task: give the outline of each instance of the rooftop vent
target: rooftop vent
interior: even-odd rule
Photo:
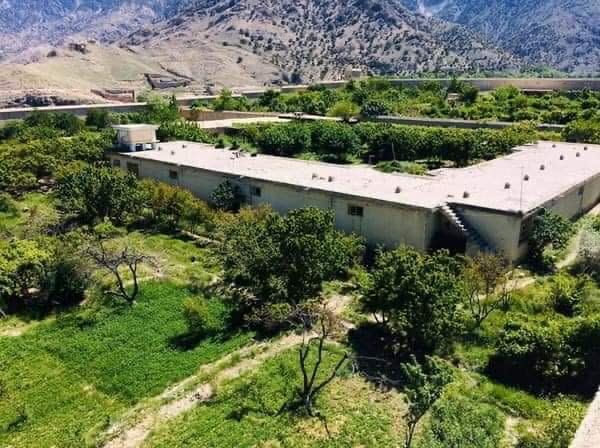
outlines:
[[[584,146],[583,150],[584,148],[584,151],[586,151],[588,150],[588,146]]]
[[[333,176],[329,176],[328,178],[328,182],[332,182],[334,181],[334,177]]]
[[[581,155],[580,151],[579,153],[578,151],[576,154],[576,157],[580,157]]]
[[[182,144],[182,148],[185,148],[183,149],[187,148],[187,145],[186,144]]]
[[[560,155],[560,160],[564,160],[564,155]]]
[[[175,155],[175,151],[173,150],[171,150],[171,155]]]
[[[251,157],[257,157],[258,154],[256,153],[251,153]]]
[[[525,181],[529,181],[530,178],[528,174],[525,174],[524,179]]]
[[[160,151],[162,151],[162,147],[160,146],[158,146],[157,150]]]
[[[545,170],[545,165],[543,164],[541,165],[540,166],[540,170],[543,170],[541,171]]]
[[[552,144],[552,148],[556,148],[556,144]]]
[[[318,174],[316,173],[312,173],[312,178],[313,180],[318,178]]]
[[[510,189],[511,185],[509,182],[506,182],[504,186],[505,189]]]
[[[397,186],[395,190],[395,193],[401,193],[402,189],[401,191],[401,187]]]
[[[465,199],[470,197],[470,193],[467,191],[466,190],[463,194],[463,198],[465,198]]]

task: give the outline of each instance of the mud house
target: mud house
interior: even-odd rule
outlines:
[[[516,148],[511,155],[465,168],[437,170],[426,176],[382,173],[366,166],[345,166],[262,155],[252,156],[246,153],[216,148],[210,145],[186,142],[158,143],[153,150],[117,153],[110,155],[113,166],[133,172],[141,177],[152,178],[186,188],[202,199],[209,201],[212,193],[221,183],[228,181],[240,187],[249,205],[268,204],[281,213],[297,208],[311,206],[335,210],[337,228],[364,236],[368,244],[392,247],[402,243],[423,250],[440,247],[447,247],[468,253],[483,250],[501,253],[510,261],[516,261],[526,255],[529,235],[533,218],[543,207],[570,218],[581,215],[600,201],[600,146],[547,142],[541,142]]]

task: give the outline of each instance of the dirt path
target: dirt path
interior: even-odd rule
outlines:
[[[224,382],[238,377],[244,373],[257,368],[265,361],[290,348],[301,343],[302,335],[291,334],[275,341],[255,344],[236,351],[213,363],[202,366],[196,374],[187,378],[166,390],[158,396],[146,401],[129,412],[121,421],[110,428],[105,435],[106,442],[100,446],[106,448],[135,448],[141,446],[153,428],[189,410],[199,403],[209,400],[213,396],[216,386]]]
[[[581,245],[583,235],[585,231],[585,226],[582,226],[579,230],[567,254],[564,259],[557,263],[557,268],[561,269],[570,265],[574,263],[577,259]],[[595,216],[600,215],[600,205],[598,205],[587,213],[588,216]]]

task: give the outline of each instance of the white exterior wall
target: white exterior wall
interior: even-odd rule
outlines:
[[[519,240],[521,228],[522,217],[518,215],[514,215],[496,212],[492,210],[488,210],[463,207],[456,205],[455,207],[469,224],[492,246],[494,250],[501,254],[511,262],[518,260],[521,256],[519,248]]]
[[[369,245],[381,245],[391,248],[404,244],[422,250],[427,250],[435,228],[434,213],[429,210],[396,206],[327,192],[323,191],[279,184],[209,172],[198,169],[178,166],[150,160],[131,158],[125,155],[111,155],[111,160],[120,160],[120,169],[127,170],[127,163],[138,164],[139,177],[144,178],[151,178],[187,189],[203,200],[210,201],[212,192],[222,183],[227,180],[240,187],[249,204],[255,206],[262,204],[269,205],[276,211],[283,214],[295,209],[309,206],[335,210],[335,226],[346,233],[356,233],[364,237]],[[348,205],[363,207],[363,217],[351,216],[348,212]],[[250,187],[260,187],[262,196],[251,196]],[[171,178],[168,173],[173,170],[178,172],[177,180]]]

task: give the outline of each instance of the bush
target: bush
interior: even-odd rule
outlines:
[[[496,351],[490,359],[488,366],[489,373],[508,383],[526,387],[537,392],[558,392],[592,394],[597,388],[597,366],[600,361],[600,349],[597,344],[600,333],[600,314],[584,318],[567,319],[563,317],[551,318],[541,322],[529,322],[511,317],[496,342]]]
[[[85,292],[90,282],[89,273],[85,266],[76,258],[64,253],[59,253],[58,258],[54,260],[51,267],[46,275],[44,288],[47,292],[48,300],[51,306],[66,307],[76,305],[85,299]]]
[[[157,131],[157,138],[159,141],[182,140],[203,143],[214,143],[214,137],[209,134],[204,130],[197,126],[195,123],[178,120],[161,124]]]
[[[555,311],[568,317],[572,317],[577,314],[581,313],[586,290],[587,282],[585,278],[575,277],[565,274],[560,274],[551,278],[550,286],[550,290],[547,297],[549,303]]]
[[[204,297],[186,298],[183,303],[183,310],[184,318],[187,324],[189,333],[198,336],[205,336],[219,329],[219,323],[211,311],[207,300]]]
[[[600,144],[600,120],[596,119],[597,120],[580,120],[574,121],[568,124],[563,131],[563,136],[567,141],[572,142],[590,143],[595,144]]]
[[[447,448],[451,447],[472,448],[496,448],[501,446],[504,430],[504,416],[493,406],[482,403],[478,403],[457,393],[448,393],[435,403],[432,409],[430,419],[417,446],[423,448]]]
[[[516,448],[568,448],[582,420],[585,413],[585,408],[580,404],[564,398],[559,398],[554,400],[549,410],[542,420],[541,426],[537,427],[532,431],[528,431],[517,443]]]
[[[218,186],[213,192],[211,196],[212,202],[216,208],[231,212],[238,212],[244,200],[244,197],[239,187],[230,183],[228,180]]]
[[[384,100],[375,98],[368,98],[362,106],[360,110],[360,114],[365,117],[369,117],[384,116],[390,115],[392,111],[390,104]]]
[[[569,220],[559,215],[545,209],[542,209],[534,219],[533,229],[529,240],[530,246],[530,255],[533,262],[547,269],[551,267],[544,263],[544,250],[549,249],[561,250],[565,248],[569,239],[573,232],[573,225]]]
[[[13,198],[7,193],[2,192],[0,195],[0,213],[8,213],[13,214],[17,212],[17,205]]]
[[[303,152],[309,151],[311,147],[311,134],[310,129],[307,125],[300,123],[289,123],[289,124],[270,126],[264,127],[258,137],[256,142],[261,151],[267,154],[283,156],[293,156]]]
[[[360,113],[360,109],[356,104],[351,101],[347,100],[342,100],[334,104],[330,109],[328,113],[329,116],[342,118],[346,122],[355,117]]]
[[[322,160],[339,162],[347,160],[349,156],[357,156],[360,149],[360,143],[351,126],[340,123],[325,121],[316,121],[310,125],[312,152],[318,154]]]

